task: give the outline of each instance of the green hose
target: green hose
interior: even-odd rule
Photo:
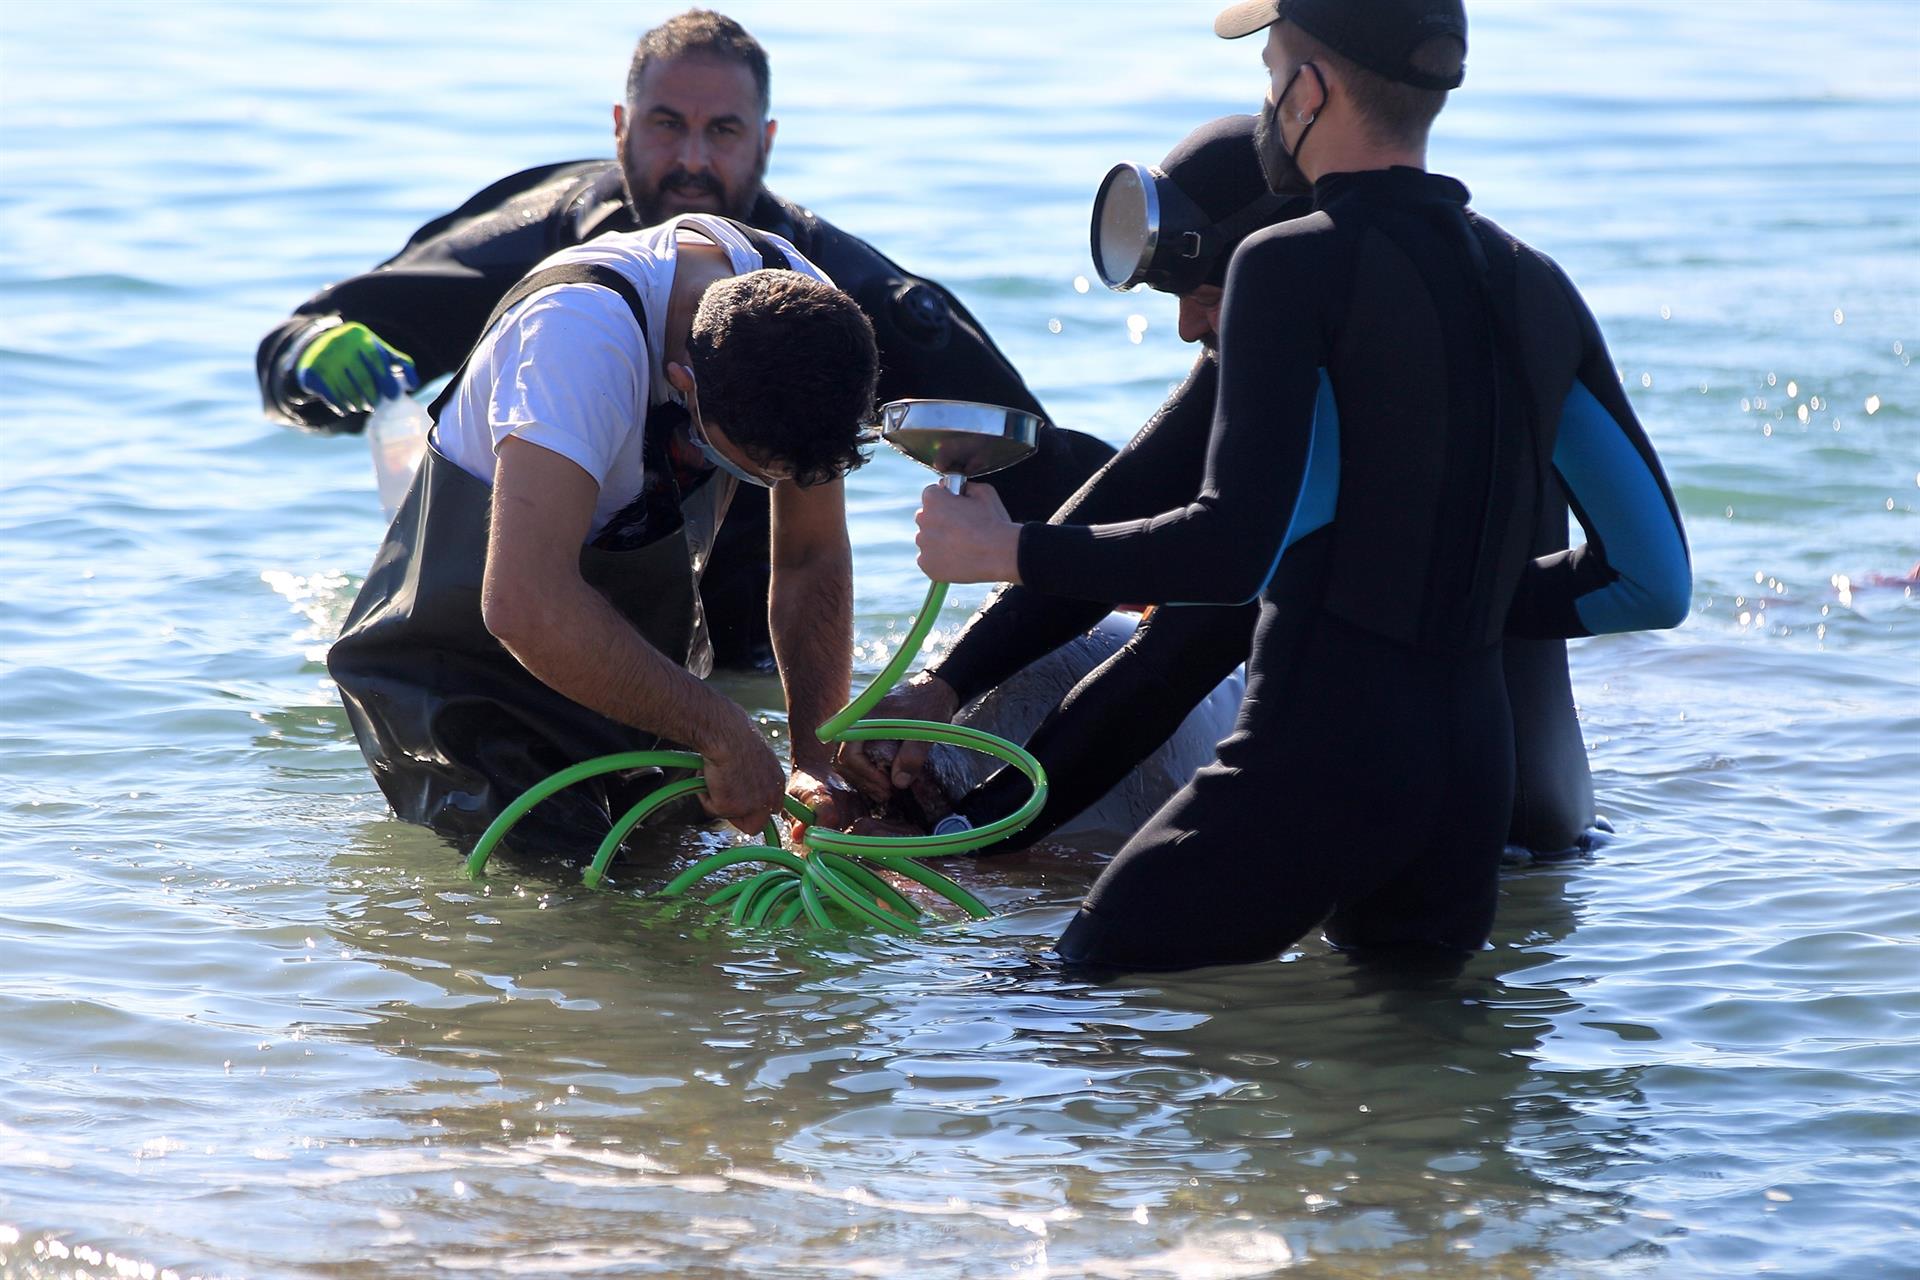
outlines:
[[[865,836],[814,828],[812,810],[789,795],[782,800],[786,813],[806,825],[804,857],[783,849],[776,826],[769,820],[761,844],[736,846],[703,859],[674,878],[661,892],[676,897],[712,874],[742,864],[764,864],[765,869],[720,889],[706,900],[711,906],[732,903],[730,919],[737,926],[786,928],[804,915],[815,927],[869,926],[908,936],[920,935],[922,910],[876,872],[887,871],[915,881],[977,919],[991,916],[988,908],[958,884],[915,861],[919,857],[951,855],[990,845],[1024,828],[1044,805],[1048,785],[1042,765],[1022,747],[974,728],[926,721],[862,718],[891,689],[918,654],[944,602],[949,584],[934,581],[904,642],[869,686],[815,731],[821,743],[897,740],[948,744],[983,752],[1019,769],[1034,785],[1028,801],[1012,815],[964,832],[916,837]],[[692,752],[662,750],[621,753],[586,761],[556,773],[518,798],[489,826],[467,859],[468,874],[478,878],[494,848],[527,812],[554,793],[587,778],[639,768],[699,770],[703,761]],[[601,843],[582,878],[589,887],[598,887],[614,854],[630,832],[655,811],[673,801],[705,790],[705,780],[697,775],[661,785],[621,816]]]
[[[947,582],[930,582],[929,590],[918,614],[903,643],[867,688],[816,729],[816,736],[823,744],[842,740],[848,727],[859,720],[891,690],[917,655],[944,604],[948,588]]]

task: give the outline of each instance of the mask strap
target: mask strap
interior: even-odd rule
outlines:
[[[1299,168],[1299,157],[1307,137],[1320,115],[1320,110],[1315,112],[1298,114],[1295,118],[1305,123],[1302,131],[1288,152],[1289,159],[1293,162],[1295,169]],[[1309,61],[1299,66],[1283,92],[1278,104],[1284,112],[1284,101],[1293,84],[1305,72],[1311,70],[1319,84],[1323,99],[1323,109],[1328,92],[1324,76],[1313,62]],[[1279,141],[1284,145],[1284,131]],[[1276,127],[1281,127],[1277,120]]]
[[[1277,103],[1284,109],[1285,98],[1289,95],[1294,84],[1302,74],[1311,70],[1320,88],[1323,101],[1328,97],[1328,89],[1323,75],[1315,63],[1310,60],[1301,64],[1287,83]],[[1318,111],[1296,115],[1296,119],[1310,126],[1318,117]]]
[[[708,437],[697,407],[697,376],[693,389],[683,395],[682,402],[688,412],[688,439],[710,464],[739,481],[764,489],[772,488],[772,481],[748,471],[723,453]]]
[[[694,441],[706,459],[722,471],[739,481],[763,489],[770,489],[772,485],[769,479],[761,477],[749,472],[722,453],[717,446],[706,440]]]
[[[1268,194],[1255,200],[1234,213],[1214,224],[1213,233],[1221,244],[1235,244],[1253,231],[1270,223],[1285,205],[1302,197],[1297,196]]]
[[[1286,100],[1295,84],[1311,63],[1302,63],[1293,73],[1283,87],[1275,102],[1275,108],[1277,112],[1284,113]]]

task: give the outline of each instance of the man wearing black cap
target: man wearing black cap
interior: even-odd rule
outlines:
[[[1563,637],[1679,624],[1691,601],[1690,567],[1677,509],[1652,449],[1629,408],[1591,315],[1557,266],[1467,209],[1464,186],[1423,169],[1428,128],[1463,69],[1466,24],[1459,0],[1265,0],[1224,11],[1215,30],[1228,39],[1270,29],[1263,57],[1272,79],[1259,142],[1270,185],[1311,180],[1313,212],[1247,237],[1228,268],[1220,326],[1220,387],[1204,478],[1189,502],[1146,519],[1099,525],[1013,524],[986,486],[923,496],[920,566],[945,581],[1010,581],[1055,594],[1168,602],[1261,602],[1241,719],[1216,756],[1109,864],[1058,945],[1067,960],[1121,969],[1171,969],[1272,958],[1320,923],[1341,947],[1479,949],[1491,932],[1501,840],[1512,802],[1513,734],[1500,668],[1504,633]],[[1530,547],[1554,475],[1565,485],[1589,540],[1576,550],[1535,558]]]
[[[1094,205],[1092,251],[1101,277],[1116,290],[1144,282],[1179,299],[1178,334],[1203,347],[1187,377],[1133,439],[1051,519],[1055,524],[1098,524],[1150,516],[1189,499],[1202,481],[1218,378],[1216,330],[1228,260],[1246,233],[1312,211],[1304,180],[1294,196],[1270,192],[1254,144],[1256,117],[1236,114],[1208,122],[1182,139],[1156,168],[1119,164],[1110,172]],[[1038,816],[1017,835],[982,852],[1003,853],[1041,840],[1097,802],[1182,726],[1184,718],[1248,657],[1258,606],[1252,603],[1224,608],[1159,609],[1146,616],[1122,649],[1080,680],[1026,741],[1050,778],[1047,802]],[[1506,645],[1505,670],[1518,750],[1509,844],[1546,854],[1579,847],[1592,816],[1591,780],[1573,701],[1563,640],[1527,638]],[[997,591],[949,649],[875,711],[878,716],[942,720],[1099,623],[1112,602],[1085,601],[1012,586]],[[875,800],[915,783],[926,759],[926,744],[865,743],[842,748],[842,768]],[[1031,786],[1019,771],[1005,768],[954,802],[947,824],[975,827],[1011,814],[1026,801]],[[1548,553],[1566,548],[1565,503],[1545,504],[1536,552]],[[1152,228],[1133,215],[1150,203],[1159,215]],[[922,805],[940,801],[921,788]]]

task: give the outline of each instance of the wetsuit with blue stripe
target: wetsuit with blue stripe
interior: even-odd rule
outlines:
[[[1221,383],[1203,483],[1192,503],[1146,519],[1099,525],[1025,524],[1020,535],[1020,578],[1034,590],[1086,598],[1260,604],[1241,717],[1216,756],[1109,864],[1059,945],[1068,960],[1132,969],[1167,969],[1271,958],[1320,923],[1341,946],[1479,948],[1490,933],[1502,841],[1511,802],[1513,739],[1500,663],[1503,633],[1570,636],[1679,624],[1689,607],[1690,569],[1678,512],[1651,447],[1629,408],[1592,316],[1556,265],[1468,211],[1466,189],[1450,178],[1401,168],[1325,177],[1315,186],[1315,213],[1257,234],[1239,248],[1228,276],[1221,326]],[[1555,475],[1564,485],[1589,540],[1573,550],[1535,559],[1529,545]]]
[[[1236,606],[1153,609],[1122,648],[1077,684],[1027,739],[1026,746],[1045,767],[1050,787],[1041,813],[1015,836],[978,852],[995,856],[1045,838],[1106,794],[1173,734],[1190,711],[1249,656],[1258,603]],[[1515,734],[1515,789],[1507,844],[1548,855],[1581,846],[1594,813],[1591,777],[1573,699],[1564,640],[1508,637],[1502,657]],[[1101,524],[1150,516],[1191,498],[1202,483],[1218,383],[1218,357],[1208,349],[1138,434],[1050,519],[1052,523]],[[1074,600],[1011,585],[995,593],[946,653],[928,666],[966,704],[1100,621],[1111,602]],[[955,802],[954,810],[977,826],[1005,817],[1027,802],[1032,785],[1021,771],[1008,766]],[[1532,550],[1539,556],[1567,549],[1568,526],[1565,498],[1557,492],[1541,510]]]

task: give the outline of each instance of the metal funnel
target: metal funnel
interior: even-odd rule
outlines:
[[[883,405],[879,412],[882,438],[902,453],[945,476],[948,488],[958,494],[966,479],[1001,470],[1030,456],[1036,449],[1041,417],[1022,410],[980,402],[940,399],[902,399]]]

